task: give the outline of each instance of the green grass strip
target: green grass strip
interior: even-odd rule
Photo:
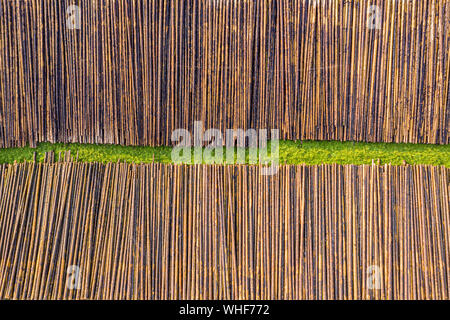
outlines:
[[[394,165],[409,164],[422,164],[450,166],[450,145],[403,144],[324,141],[280,141],[279,155],[281,164],[305,164],[312,165],[325,163],[326,164],[370,164],[374,160],[380,164],[390,163]],[[85,162],[100,162],[104,163],[122,161],[138,163],[148,163],[152,162],[171,163],[171,147],[126,146],[116,145],[104,145],[84,144],[40,143],[37,148],[24,147],[0,149],[0,163],[7,163],[31,161],[35,151],[37,161],[43,162],[45,152],[54,151],[57,158],[58,153],[70,150],[73,158],[78,152],[78,161]]]

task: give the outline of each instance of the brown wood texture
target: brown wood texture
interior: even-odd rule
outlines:
[[[126,145],[170,145],[172,130],[179,128],[192,129],[194,121],[202,121],[204,128],[230,129],[235,128],[280,129],[280,139],[342,140],[449,144],[450,112],[450,0],[332,0],[328,1],[286,0],[271,1],[183,0],[157,1],[129,0],[80,1],[74,0],[0,0],[0,147],[32,145],[42,141],[60,142],[111,143]],[[66,8],[75,3],[81,8],[81,29],[70,30],[66,26]],[[378,5],[381,13],[381,30],[367,28],[369,5]]]

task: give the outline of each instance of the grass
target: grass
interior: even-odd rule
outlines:
[[[390,163],[394,165],[409,164],[422,164],[450,166],[450,145],[402,144],[382,143],[341,142],[335,141],[280,141],[279,158],[279,164],[306,164],[311,165],[324,163],[329,164],[333,163],[342,164],[369,164],[374,160],[380,164]],[[126,146],[116,145],[105,145],[83,144],[41,143],[35,148],[25,147],[0,149],[0,163],[8,163],[28,161],[32,161],[34,152],[36,152],[36,161],[43,162],[45,152],[54,151],[57,158],[58,153],[70,150],[73,158],[78,154],[78,161],[85,162],[100,162],[104,163],[122,161],[138,163],[148,163],[152,162],[171,163],[171,147]]]

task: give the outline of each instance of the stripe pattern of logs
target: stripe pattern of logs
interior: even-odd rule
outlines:
[[[450,233],[449,186],[450,168],[425,166],[355,165],[281,166],[278,176],[262,176],[260,166],[181,165],[112,163],[108,164],[71,162],[68,158],[53,163],[51,155],[45,163],[0,165],[0,299],[35,299],[50,298],[73,299],[390,299],[450,299]]]
[[[129,0],[29,0],[0,0],[0,147],[32,145],[42,141],[65,142],[112,143],[126,145],[170,145],[173,129],[181,128],[192,129],[194,121],[202,121],[204,128],[280,129],[280,139],[341,140],[448,144],[450,139],[450,0],[257,0],[159,0],[151,1]]]

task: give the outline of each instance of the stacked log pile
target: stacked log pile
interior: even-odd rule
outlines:
[[[72,162],[69,157],[55,163],[50,155],[45,163],[25,163],[0,166],[0,299],[325,299],[450,299],[450,232],[449,187],[450,168],[429,166],[351,165],[283,165],[275,176],[260,175],[261,166],[229,165],[189,165],[112,163],[108,164]]]

